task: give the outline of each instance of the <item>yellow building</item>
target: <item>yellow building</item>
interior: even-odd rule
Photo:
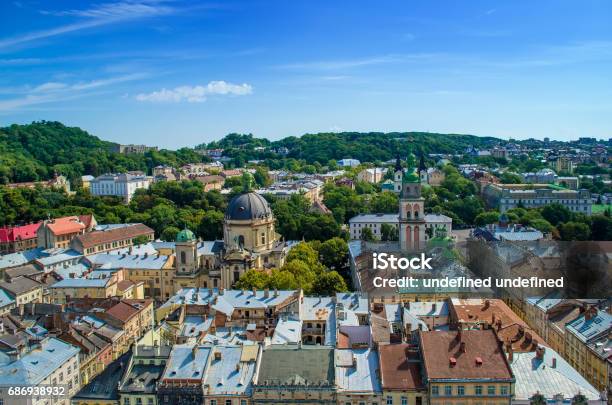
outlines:
[[[601,311],[594,307],[590,307],[583,312],[581,316],[570,322],[566,325],[565,336],[565,357],[568,362],[595,387],[599,390],[603,390],[607,387],[608,375],[607,350],[603,350],[612,346],[610,341],[612,330],[612,316],[606,312]]]
[[[420,333],[420,344],[423,356],[424,380],[428,395],[430,405],[441,405],[459,402],[466,405],[476,405],[485,403],[499,405],[510,404],[514,386],[514,378],[507,359],[497,339],[493,330],[460,330],[456,331],[436,331]]]
[[[418,353],[416,349],[412,349],[408,343],[397,344],[381,345],[378,350],[379,354],[380,374],[382,390],[383,404],[404,405],[423,405],[427,404],[427,392],[421,376],[421,364]]]

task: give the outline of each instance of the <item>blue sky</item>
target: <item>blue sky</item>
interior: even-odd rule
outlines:
[[[7,0],[0,3],[0,126],[46,119],[81,127],[102,138],[125,143],[143,143],[175,148],[211,141],[231,132],[245,132],[272,139],[318,131],[397,131],[416,130],[523,138],[573,139],[581,136],[612,137],[612,2],[605,0],[563,1],[331,1],[236,1],[198,2],[181,0],[53,1]]]

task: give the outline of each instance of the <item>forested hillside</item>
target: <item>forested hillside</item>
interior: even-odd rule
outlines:
[[[0,184],[50,179],[55,171],[73,180],[84,174],[98,175],[107,172],[121,172],[135,170],[150,172],[153,167],[160,164],[177,166],[206,159],[188,147],[176,151],[162,150],[136,154],[124,155],[110,152],[111,143],[100,139],[79,128],[66,126],[58,122],[41,121],[26,125],[13,125],[0,129]],[[350,157],[366,162],[386,161],[392,159],[398,154],[405,156],[409,151],[431,153],[453,153],[469,146],[484,147],[500,142],[497,138],[415,132],[405,133],[366,133],[346,132],[309,134],[298,137],[293,136],[272,142],[264,138],[256,138],[249,134],[229,134],[220,140],[195,147],[221,148],[225,150],[224,154],[233,159],[228,166],[242,166],[247,160],[257,159],[264,160],[269,168],[285,167],[294,161],[319,167],[332,161]],[[274,152],[283,146],[290,152],[286,158]],[[130,143],[127,136],[125,143]]]
[[[109,151],[112,143],[101,140],[79,128],[66,126],[58,122],[41,121],[26,125],[12,125],[8,127],[0,128],[0,184],[50,179],[55,171],[73,180],[85,174],[97,175],[107,172],[122,172],[132,170],[141,170],[146,171],[158,164],[169,164],[176,165],[188,162],[198,161],[202,158],[190,149],[184,149],[177,151],[154,151],[141,155],[123,155]]]

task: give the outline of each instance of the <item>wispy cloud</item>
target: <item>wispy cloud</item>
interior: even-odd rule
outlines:
[[[103,3],[88,9],[77,9],[58,11],[41,11],[42,14],[57,16],[66,16],[75,17],[79,19],[78,21],[48,29],[29,32],[24,34],[8,38],[0,39],[0,49],[22,44],[34,41],[91,28],[143,18],[170,14],[177,9],[167,4],[167,1],[161,0],[141,0],[129,1],[125,0],[120,2]]]
[[[69,84],[62,82],[48,82],[35,86],[30,86],[20,89],[13,90],[11,98],[0,100],[0,111],[12,111],[27,106],[46,103],[55,103],[84,97],[91,94],[91,91],[99,88],[106,87],[116,84],[141,79],[147,77],[147,74],[132,74]]]
[[[171,89],[164,88],[160,90],[149,93],[143,93],[136,95],[135,100],[149,102],[181,102],[185,101],[191,103],[202,102],[206,101],[208,95],[247,95],[252,93],[253,89],[251,85],[245,83],[241,84],[235,84],[222,81],[212,81],[204,86],[200,85],[192,86],[182,86]]]
[[[417,60],[430,58],[432,54],[395,54],[391,55],[386,55],[353,59],[320,61],[302,62],[275,66],[280,69],[293,70],[340,70],[385,64],[403,62],[413,60]]]

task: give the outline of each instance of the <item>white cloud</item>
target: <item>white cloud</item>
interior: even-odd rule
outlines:
[[[143,18],[164,15],[172,13],[175,9],[169,6],[161,4],[165,1],[147,0],[141,0],[139,1],[123,1],[99,4],[89,9],[57,11],[42,11],[41,13],[49,15],[79,17],[80,21],[55,27],[49,29],[29,32],[18,36],[0,39],[0,49],[60,35],[85,29],[121,22]]]
[[[251,94],[253,90],[251,85],[245,83],[241,84],[235,84],[222,81],[212,81],[204,86],[200,85],[192,86],[180,86],[173,89],[168,89],[164,88],[160,90],[149,93],[142,93],[135,96],[136,100],[140,101],[155,102],[180,102],[184,101],[192,103],[199,102],[204,102],[209,95],[246,95]]]
[[[22,107],[39,104],[59,102],[80,98],[92,94],[91,91],[98,88],[110,86],[114,84],[141,79],[148,76],[145,74],[132,74],[128,75],[118,76],[71,84],[60,82],[48,82],[35,86],[12,90],[13,98],[4,99],[0,99],[0,111],[16,110]]]

